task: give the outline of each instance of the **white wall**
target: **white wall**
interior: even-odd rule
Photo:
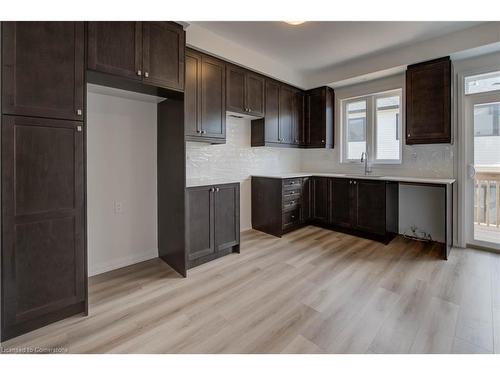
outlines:
[[[303,151],[298,149],[263,147],[250,147],[251,123],[249,119],[239,119],[227,116],[226,127],[226,144],[220,145],[212,145],[188,141],[186,149],[186,178],[210,178],[234,180],[240,182],[240,224],[241,230],[251,229],[251,184],[250,175],[255,174],[265,174],[287,172],[295,172],[300,169],[301,161],[300,156]]]
[[[157,197],[156,178],[157,174],[156,149],[156,103],[151,101],[133,100],[125,98],[89,92],[87,100],[87,138],[88,238],[88,256],[89,276],[149,259],[157,256]],[[123,213],[115,213],[115,202],[122,202]]]

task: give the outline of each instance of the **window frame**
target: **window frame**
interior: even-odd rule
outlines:
[[[372,165],[395,164],[402,164],[403,160],[403,133],[405,116],[404,115],[403,87],[394,89],[341,99],[340,101],[341,117],[341,125],[340,129],[341,133],[340,151],[342,164],[361,164],[361,158],[349,159],[347,155],[348,145],[347,118],[347,108],[348,104],[364,100],[366,104],[366,151],[368,154],[368,160]],[[397,132],[399,136],[399,159],[376,159],[376,128],[377,124],[376,107],[376,99],[387,97],[399,96],[400,100],[399,105],[399,118]]]

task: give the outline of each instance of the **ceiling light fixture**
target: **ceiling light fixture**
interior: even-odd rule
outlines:
[[[307,21],[284,21],[285,23],[295,26],[300,25],[306,22]]]

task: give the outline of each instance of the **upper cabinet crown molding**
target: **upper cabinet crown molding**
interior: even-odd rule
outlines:
[[[406,73],[406,144],[421,144],[444,143],[451,143],[451,62],[449,57],[437,59],[408,66]]]
[[[184,68],[185,32],[181,25],[171,22],[137,22],[133,21],[125,22],[107,21],[103,22],[88,22],[88,69],[103,73],[110,74],[142,82],[149,85],[179,91],[184,91]]]

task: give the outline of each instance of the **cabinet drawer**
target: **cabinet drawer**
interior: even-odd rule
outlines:
[[[286,201],[295,199],[300,198],[302,191],[303,190],[299,187],[291,187],[288,189],[283,191],[283,200]]]
[[[287,190],[295,188],[300,188],[301,186],[302,179],[301,178],[298,178],[294,179],[284,179],[283,182],[283,187],[284,191],[285,189]]]
[[[283,211],[289,211],[295,209],[300,203],[300,199],[291,199],[293,200],[284,201],[283,204]]]
[[[288,228],[299,224],[300,220],[299,210],[297,207],[296,209],[286,212],[283,213],[283,218],[282,225],[283,229],[287,229]]]

